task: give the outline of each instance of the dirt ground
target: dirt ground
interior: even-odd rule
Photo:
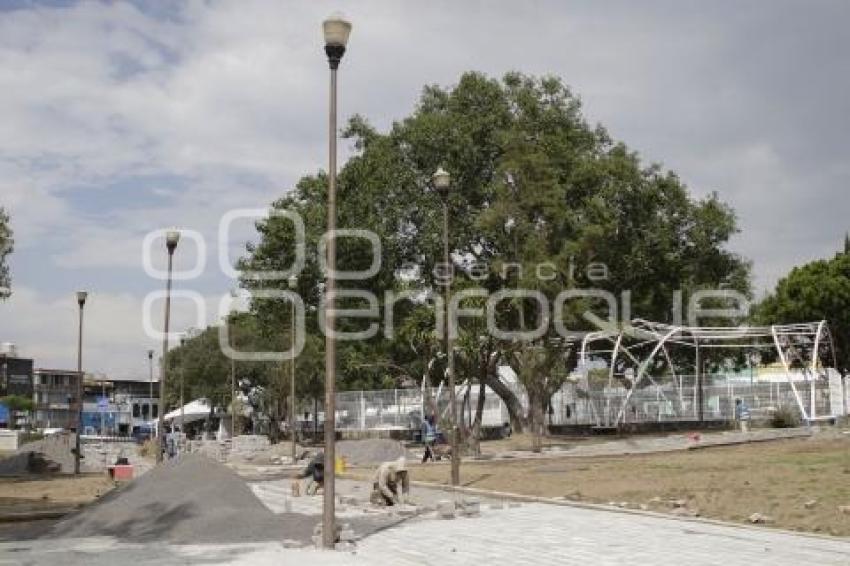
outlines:
[[[753,512],[771,517],[770,525],[787,529],[850,537],[850,513],[842,513],[838,506],[850,506],[850,435],[837,432],[806,438],[653,454],[610,457],[554,458],[535,460],[464,462],[460,472],[463,485],[518,494],[561,498],[683,514],[696,512],[700,516],[746,523]],[[413,480],[447,483],[449,468],[444,464],[411,465]]]
[[[47,508],[58,506],[67,506],[89,502],[109,492],[115,485],[113,481],[103,474],[83,475],[79,477],[50,475],[21,478],[6,478],[0,479],[0,507],[4,510]]]

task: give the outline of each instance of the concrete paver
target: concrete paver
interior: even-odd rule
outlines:
[[[368,556],[380,563],[392,561],[398,564],[465,564],[509,557],[512,564],[590,563],[597,564],[773,564],[850,564],[850,541],[798,535],[781,531],[705,523],[542,504],[525,504],[494,511],[483,505],[481,518],[408,522],[398,528],[380,532],[362,542],[358,548],[358,556]]]
[[[744,564],[749,565],[850,564],[850,540],[799,535],[771,529],[698,522],[563,506],[534,503],[493,509],[483,503],[480,517],[443,520],[432,515],[409,520],[371,535],[359,542],[353,552],[336,552],[291,548],[277,542],[229,545],[192,545],[122,544],[106,537],[0,543],[0,565],[11,564],[54,565],[59,556],[62,564],[95,566],[120,563],[147,564],[338,564],[447,565],[509,560],[511,564],[640,564],[673,565]]]

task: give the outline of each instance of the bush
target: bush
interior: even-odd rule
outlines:
[[[139,455],[145,458],[156,458],[157,445],[156,441],[152,439],[147,439],[138,449]]]
[[[32,399],[24,396],[16,395],[7,395],[9,396],[0,397],[0,403],[6,406],[10,411],[29,412],[33,410],[33,403]]]
[[[800,425],[800,420],[796,412],[792,409],[788,407],[780,407],[774,411],[771,421],[772,428],[792,428]]]

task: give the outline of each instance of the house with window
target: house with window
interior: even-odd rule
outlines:
[[[33,371],[33,427],[37,429],[75,429],[80,405],[79,395],[81,374],[72,370],[50,369],[38,368]]]
[[[83,411],[83,434],[93,436],[136,436],[153,429],[159,414],[159,382],[152,379],[142,380],[133,377],[94,375],[87,375],[84,384]]]

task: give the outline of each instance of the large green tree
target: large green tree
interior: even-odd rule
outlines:
[[[7,257],[13,250],[13,246],[14,242],[12,237],[13,233],[10,224],[10,219],[8,214],[3,207],[0,207],[0,300],[7,298],[11,292],[10,288],[11,282],[9,267],[7,263]]]
[[[836,368],[845,376],[850,370],[850,252],[836,254],[832,259],[815,261],[793,268],[789,274],[778,282],[775,290],[758,305],[756,311],[756,319],[765,324],[782,324],[828,320],[836,351]]]
[[[169,371],[165,394],[167,407],[179,407],[181,379],[183,383],[185,402],[201,397],[209,399],[214,407],[231,407],[232,396],[231,369],[235,370],[235,381],[247,380],[253,387],[260,387],[263,393],[258,400],[264,413],[270,418],[273,437],[277,432],[279,423],[289,416],[290,368],[289,361],[237,361],[233,366],[220,347],[219,338],[220,327],[214,326],[202,330],[192,331],[182,345],[170,349],[166,359]],[[248,313],[233,314],[228,318],[230,344],[236,350],[242,352],[260,352],[289,350],[291,337],[289,326],[272,329],[262,326],[260,318]],[[308,400],[320,397],[321,391],[316,387],[322,368],[322,358],[317,338],[314,334],[309,336],[301,355],[296,360],[296,384],[297,398],[302,406]]]
[[[426,87],[414,112],[382,134],[358,116],[351,119],[343,133],[353,144],[354,154],[342,168],[339,179],[339,228],[370,229],[381,239],[381,270],[367,281],[342,282],[340,287],[370,290],[379,294],[381,314],[392,307],[396,326],[415,333],[423,320],[420,302],[383,302],[384,292],[417,289],[438,295],[442,290],[433,269],[442,259],[441,202],[429,185],[430,176],[440,165],[451,172],[453,180],[448,202],[451,218],[451,244],[457,276],[454,288],[479,287],[489,293],[519,287],[541,292],[551,303],[562,290],[596,288],[616,294],[631,292],[631,314],[667,322],[673,315],[673,293],[682,289],[685,301],[693,290],[723,286],[749,293],[749,265],[725,247],[736,228],[734,213],[714,195],[695,200],[677,176],[654,165],[646,165],[624,144],[613,141],[605,130],[586,123],[578,100],[557,77],[534,78],[511,72],[501,80],[466,72],[453,88]],[[405,376],[424,376],[439,343],[432,333],[422,335],[430,342],[412,345],[398,334],[390,339],[380,334],[367,341],[342,343],[339,350],[340,388],[380,387],[397,384],[399,376],[386,368],[405,368]],[[274,203],[274,208],[300,213],[306,225],[306,266],[299,277],[298,290],[309,307],[317,308],[323,292],[316,245],[325,228],[326,176],[321,173],[302,178],[292,192]],[[460,378],[491,386],[507,403],[517,428],[528,415],[516,415],[519,404],[513,390],[501,381],[491,360],[514,347],[495,340],[481,340],[476,323],[462,324]],[[243,269],[282,269],[292,263],[295,247],[293,226],[288,220],[276,217],[257,223],[261,241],[249,248]],[[543,314],[535,301],[505,301],[498,306],[497,319],[502,329],[532,328]],[[605,316],[607,309],[596,300],[582,299],[568,302],[561,322],[574,331],[594,328],[583,314],[587,309]],[[338,241],[340,269],[362,269],[371,259],[366,242],[348,238]],[[285,324],[288,308],[284,301],[255,300],[253,312],[269,329]],[[242,284],[251,289],[286,288],[286,281],[257,281],[245,276]],[[536,270],[541,263],[554,266],[543,279]],[[307,329],[317,332],[315,309]],[[344,329],[357,327],[357,321],[340,321]],[[542,383],[552,383],[553,376],[541,376]],[[543,342],[553,338],[550,328]]]

